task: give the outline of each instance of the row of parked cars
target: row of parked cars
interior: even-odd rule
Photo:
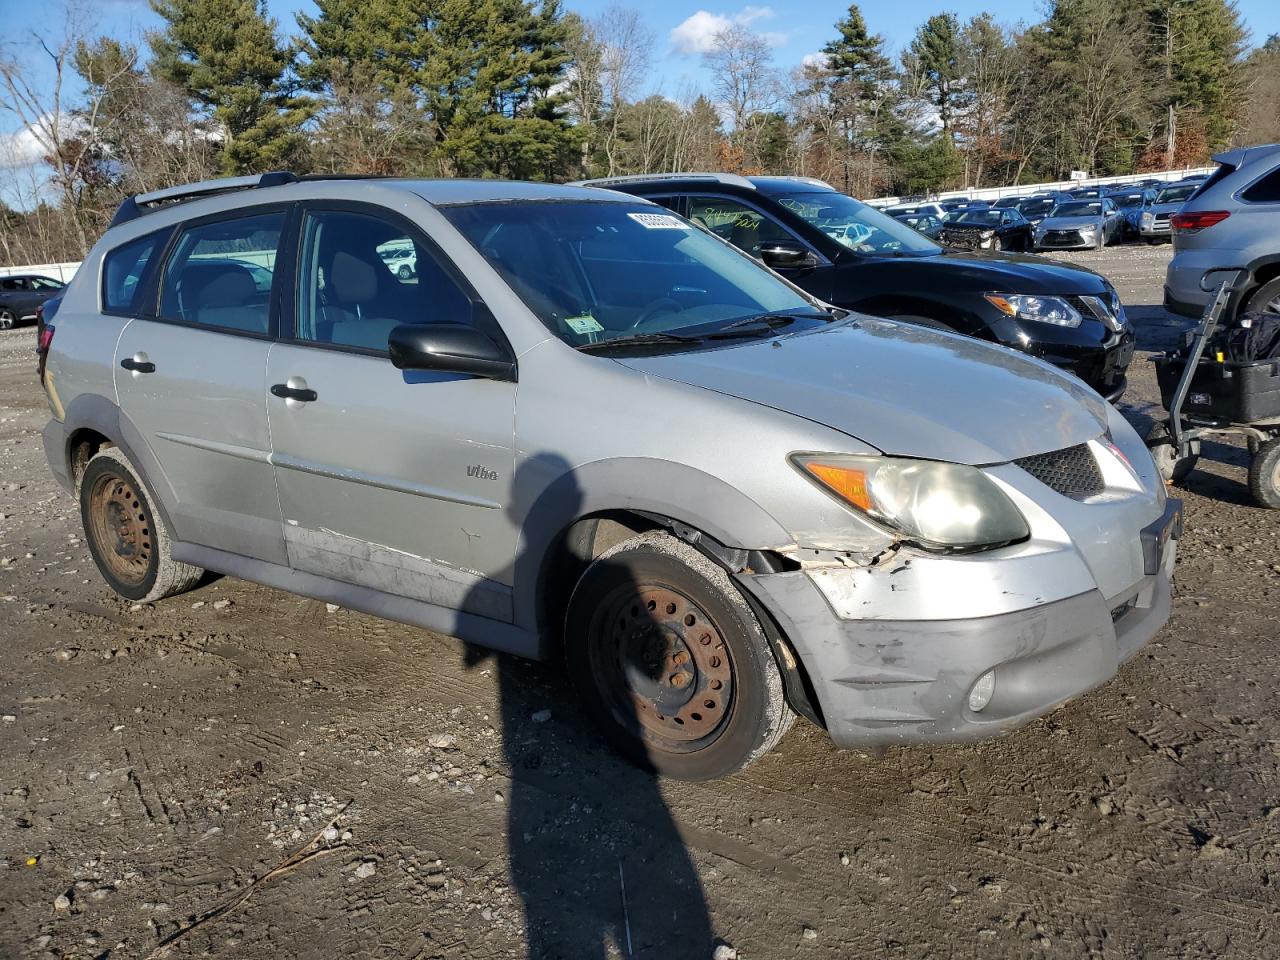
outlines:
[[[887,213],[926,235],[952,245],[986,249],[1023,251],[1063,249],[1100,249],[1113,243],[1140,239],[1150,244],[1172,238],[1171,219],[1207,176],[1199,175],[1175,182],[1152,179],[1122,186],[1082,188],[1071,192],[1042,192],[1004,197],[994,201],[957,199],[900,204],[887,208]]]

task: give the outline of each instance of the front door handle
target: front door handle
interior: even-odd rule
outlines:
[[[304,402],[311,402],[318,399],[318,395],[315,390],[307,388],[290,386],[286,383],[271,384],[270,393],[279,398]]]
[[[146,359],[140,354],[133,357],[127,357],[121,361],[121,367],[132,372],[139,373],[153,373],[156,368],[154,363]]]

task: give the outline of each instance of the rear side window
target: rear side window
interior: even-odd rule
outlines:
[[[279,244],[286,217],[283,211],[265,213],[201,224],[188,228],[181,233],[165,268],[159,314],[164,319],[231,331],[266,335],[269,331],[270,305]]]
[[[1251,184],[1241,194],[1241,199],[1247,202],[1264,203],[1271,203],[1280,202],[1280,167]]]
[[[160,233],[153,233],[120,246],[105,255],[102,275],[102,303],[104,312],[130,314],[136,311],[141,291],[143,276],[159,242]]]
[[[1238,168],[1233,164],[1220,163],[1214,172],[1196,188],[1192,196],[1198,197],[1203,195],[1212,187],[1227,177],[1236,172]]]

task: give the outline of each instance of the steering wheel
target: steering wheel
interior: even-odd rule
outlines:
[[[678,301],[670,297],[660,297],[643,306],[637,318],[631,325],[630,329],[636,329],[665,312],[679,312],[683,307]]]

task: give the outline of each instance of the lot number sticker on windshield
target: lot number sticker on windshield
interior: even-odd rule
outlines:
[[[666,214],[632,213],[627,214],[631,219],[648,229],[678,229],[683,230],[688,229],[687,225],[674,216]]]
[[[566,318],[564,322],[577,334],[585,334],[601,332],[604,328],[594,317],[588,314]]]

